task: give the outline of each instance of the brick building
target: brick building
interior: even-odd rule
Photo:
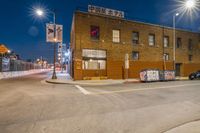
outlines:
[[[85,12],[79,11],[75,11],[73,19],[71,33],[71,50],[72,54],[71,67],[71,75],[76,80],[86,79],[90,77],[106,77],[110,79],[137,78],[139,77],[139,72],[143,69],[148,69],[173,70],[174,66],[173,59],[173,29],[169,27],[128,20]],[[188,76],[190,73],[200,69],[200,34],[184,30],[176,30],[176,61],[175,63],[177,76]]]

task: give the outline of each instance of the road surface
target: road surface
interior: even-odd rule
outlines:
[[[172,82],[150,83],[144,84],[140,83],[104,86],[83,86],[51,84],[45,83],[44,79],[51,75],[47,73],[42,73],[19,78],[12,79],[0,80],[0,133],[162,133],[185,124],[200,120],[200,81],[180,81]]]

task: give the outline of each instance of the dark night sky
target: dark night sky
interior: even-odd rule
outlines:
[[[45,44],[45,23],[52,21],[52,17],[45,18],[41,19],[34,16],[33,13],[32,7],[40,6],[52,10],[56,10],[57,20],[57,24],[64,24],[64,43],[69,43],[71,25],[72,17],[73,13],[77,8],[83,10],[87,10],[87,5],[90,4],[120,10],[125,11],[126,15],[126,18],[136,20],[169,26],[172,26],[172,15],[176,12],[175,10],[179,4],[178,0],[0,0],[0,43],[6,44],[9,48],[19,54],[24,59],[34,59],[41,56],[48,59],[52,59],[53,48],[51,44]],[[198,15],[197,15],[192,18],[185,13],[182,17],[180,16],[177,23],[177,27],[195,31],[198,31],[200,24],[199,25],[200,19]]]

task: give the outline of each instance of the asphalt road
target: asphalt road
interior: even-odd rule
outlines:
[[[144,84],[138,83],[107,86],[80,86],[68,85],[48,84],[43,81],[48,75],[47,73],[43,73],[14,79],[0,80],[0,133],[162,133],[174,128],[200,119],[200,81],[179,81],[173,82],[151,83]]]

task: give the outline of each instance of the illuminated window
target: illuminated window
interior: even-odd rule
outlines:
[[[92,58],[106,58],[106,51],[105,50],[101,50],[87,49],[83,49],[82,51],[82,55],[83,57]]]
[[[83,64],[82,67],[83,65],[83,70],[105,70],[106,68],[106,60],[101,60],[93,59],[95,60],[91,59],[89,60],[83,60]]]
[[[170,37],[166,36],[164,38],[164,47],[169,47],[169,38]]]
[[[114,30],[112,31],[113,37],[113,42],[116,43],[120,43],[120,30]]]
[[[169,55],[170,54],[166,53],[164,55],[164,60],[167,61],[169,60]]]
[[[150,46],[154,46],[155,44],[155,35],[153,34],[149,34],[149,44]]]
[[[90,35],[92,40],[99,40],[100,36],[100,28],[97,26],[91,26]]]
[[[102,70],[106,69],[106,59],[107,57],[106,52],[105,50],[101,50],[87,49],[83,49],[82,52],[83,61],[82,64],[82,69],[85,70]]]

